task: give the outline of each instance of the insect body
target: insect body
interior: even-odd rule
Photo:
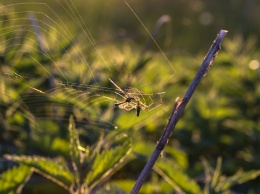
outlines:
[[[137,117],[139,117],[141,110],[145,110],[149,108],[153,103],[146,105],[144,96],[149,96],[149,98],[152,102],[151,96],[154,95],[160,95],[160,96],[165,93],[163,92],[162,92],[154,94],[145,94],[134,88],[126,89],[128,90],[123,90],[116,84],[110,79],[109,79],[112,84],[117,88],[117,92],[114,92],[118,95],[125,99],[124,101],[115,103],[115,107],[119,107],[121,109],[125,109],[123,110],[129,111],[133,109],[136,109],[136,113]],[[155,108],[161,105],[162,104],[160,104],[155,107]],[[141,100],[142,98],[143,102]],[[111,99],[110,97],[109,99]]]
[[[123,101],[125,102],[115,103],[115,106],[119,106],[130,102],[132,102],[130,101],[135,99],[133,97],[129,97],[125,99],[127,100]]]
[[[141,102],[137,101],[137,107],[136,108],[137,116],[138,118],[141,110],[141,108],[140,103]]]

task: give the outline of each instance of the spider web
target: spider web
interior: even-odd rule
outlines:
[[[55,6],[45,3],[24,3],[10,4],[0,7],[3,11],[2,18],[6,14],[8,19],[1,23],[0,39],[1,45],[0,50],[2,54],[4,62],[9,61],[2,68],[3,81],[1,87],[2,99],[10,105],[8,109],[8,115],[10,116],[15,113],[18,109],[22,109],[28,116],[31,120],[40,119],[44,120],[53,119],[65,121],[71,113],[77,117],[77,121],[84,123],[96,129],[102,128],[106,130],[110,130],[117,127],[113,123],[114,113],[115,109],[114,104],[125,100],[126,94],[132,96],[138,96],[148,111],[160,106],[163,102],[164,87],[174,75],[175,71],[168,59],[156,43],[163,55],[158,55],[152,61],[161,60],[164,56],[168,64],[172,68],[170,72],[156,88],[154,85],[159,80],[148,78],[140,73],[129,76],[127,72],[136,67],[135,65],[138,60],[138,56],[126,47],[123,48],[123,52],[119,52],[115,45],[111,44],[98,45],[92,35],[88,27],[79,13],[73,1],[65,1],[62,3],[57,0]],[[157,65],[152,65],[146,69],[145,74],[156,77],[160,74],[151,73],[158,69]],[[61,17],[56,11],[57,7],[66,13],[67,18]],[[141,20],[128,3],[124,7],[128,6],[140,22],[145,27]],[[120,91],[114,84],[109,81],[110,77],[124,92]],[[18,91],[7,90],[15,86],[20,90]],[[124,110],[120,110],[120,114],[124,114]],[[111,52],[114,57],[111,61]],[[114,77],[118,72],[120,76]],[[73,30],[78,28],[80,32]],[[76,28],[67,27],[72,25]],[[130,81],[130,86],[126,83]]]

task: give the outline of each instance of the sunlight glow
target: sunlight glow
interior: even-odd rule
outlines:
[[[251,60],[249,64],[249,68],[253,70],[257,70],[258,69],[260,65],[258,60]]]

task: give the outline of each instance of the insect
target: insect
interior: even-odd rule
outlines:
[[[117,103],[115,103],[115,106],[117,106],[122,109],[124,109],[128,111],[129,111],[135,108],[136,109],[136,113],[137,117],[139,117],[141,109],[142,109],[140,105],[140,100],[137,96],[136,98],[131,97],[127,97],[125,101]],[[133,100],[136,102],[131,101]]]
[[[145,110],[149,108],[153,103],[146,105],[145,100],[142,93],[136,89],[132,88],[133,89],[123,90],[116,84],[110,79],[109,79],[112,84],[116,87],[118,92],[114,92],[120,96],[125,99],[124,101],[115,103],[115,107],[119,107],[121,109],[125,109],[123,110],[129,111],[133,109],[136,109],[136,113],[137,117],[139,117],[141,110]],[[134,89],[135,93],[128,92],[131,90],[132,92]],[[162,93],[156,93],[160,95],[164,93],[165,92],[160,92]],[[141,101],[141,97],[144,101],[144,102]],[[151,101],[152,101],[151,97],[149,97]],[[150,94],[150,96],[153,95],[155,94]],[[155,109],[157,107],[156,105]]]

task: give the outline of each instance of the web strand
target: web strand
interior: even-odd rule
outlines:
[[[162,98],[165,92],[153,92],[149,93],[141,91],[142,87],[147,88],[150,83],[136,83],[137,87],[132,87],[124,89],[120,89],[120,83],[108,78],[112,72],[100,50],[89,29],[76,7],[73,1],[69,1],[65,0],[65,5],[58,1],[57,2],[60,6],[81,30],[96,52],[98,56],[105,65],[109,74],[106,79],[110,81],[113,85],[109,87],[104,87],[99,84],[96,78],[96,73],[86,59],[83,53],[80,49],[79,41],[74,37],[62,18],[46,3],[25,3],[11,4],[7,6],[30,5],[37,5],[41,7],[41,9],[47,8],[55,17],[51,17],[42,11],[36,11],[12,12],[15,13],[31,13],[40,14],[48,19],[54,25],[51,25],[43,19],[37,19],[37,15],[33,17],[30,17],[32,30],[26,28],[26,32],[32,32],[36,37],[29,37],[28,40],[37,46],[37,42],[43,42],[45,49],[36,49],[29,45],[21,50],[21,52],[26,53],[28,48],[30,57],[34,62],[34,64],[40,67],[46,72],[48,76],[52,78],[55,84],[53,88],[45,91],[33,85],[28,85],[28,88],[42,94],[52,97],[60,92],[62,99],[69,104],[73,102],[76,106],[80,106],[84,108],[94,103],[102,103],[108,100],[117,103],[123,101],[130,95],[134,100],[129,105],[119,106],[126,110],[137,109],[138,105],[142,106],[142,110],[151,110],[161,105],[162,103]],[[90,86],[87,82],[87,84],[81,84],[82,80],[81,76],[78,82],[71,81],[71,74],[64,70],[68,64],[65,63],[71,63],[75,72],[77,70],[79,61],[74,60],[76,54],[80,62],[82,62],[86,67],[87,75],[83,75],[86,72],[78,70],[79,74],[82,76],[90,76],[93,81]],[[49,37],[54,39],[61,48],[65,50],[64,46],[59,38],[61,38],[67,42],[72,47],[71,51],[67,51],[62,57],[66,58],[62,64],[55,59],[55,54],[52,50],[52,45],[45,44],[44,39]],[[141,24],[156,45],[167,62],[172,68],[175,74],[175,70],[165,54],[140,18],[129,4],[125,0],[125,3]],[[33,53],[33,51],[37,51],[50,60],[53,68],[46,66],[38,60],[38,59]],[[49,30],[53,30],[58,34],[58,38],[52,34]],[[20,17],[16,20],[27,20],[29,19]],[[14,72],[18,75],[20,72]],[[59,78],[57,78],[62,76],[63,80]],[[173,74],[167,81],[172,78]],[[33,76],[29,76],[33,80]],[[15,45],[8,45],[11,47]],[[17,28],[20,25],[16,25]]]
[[[149,31],[140,18],[133,9],[127,2],[126,0],[125,3],[137,19],[145,30],[150,37],[153,41],[154,43],[160,51],[161,53],[164,57],[167,62],[171,67],[173,70],[175,74],[176,72],[173,66],[166,55],[165,54],[157,42]]]

